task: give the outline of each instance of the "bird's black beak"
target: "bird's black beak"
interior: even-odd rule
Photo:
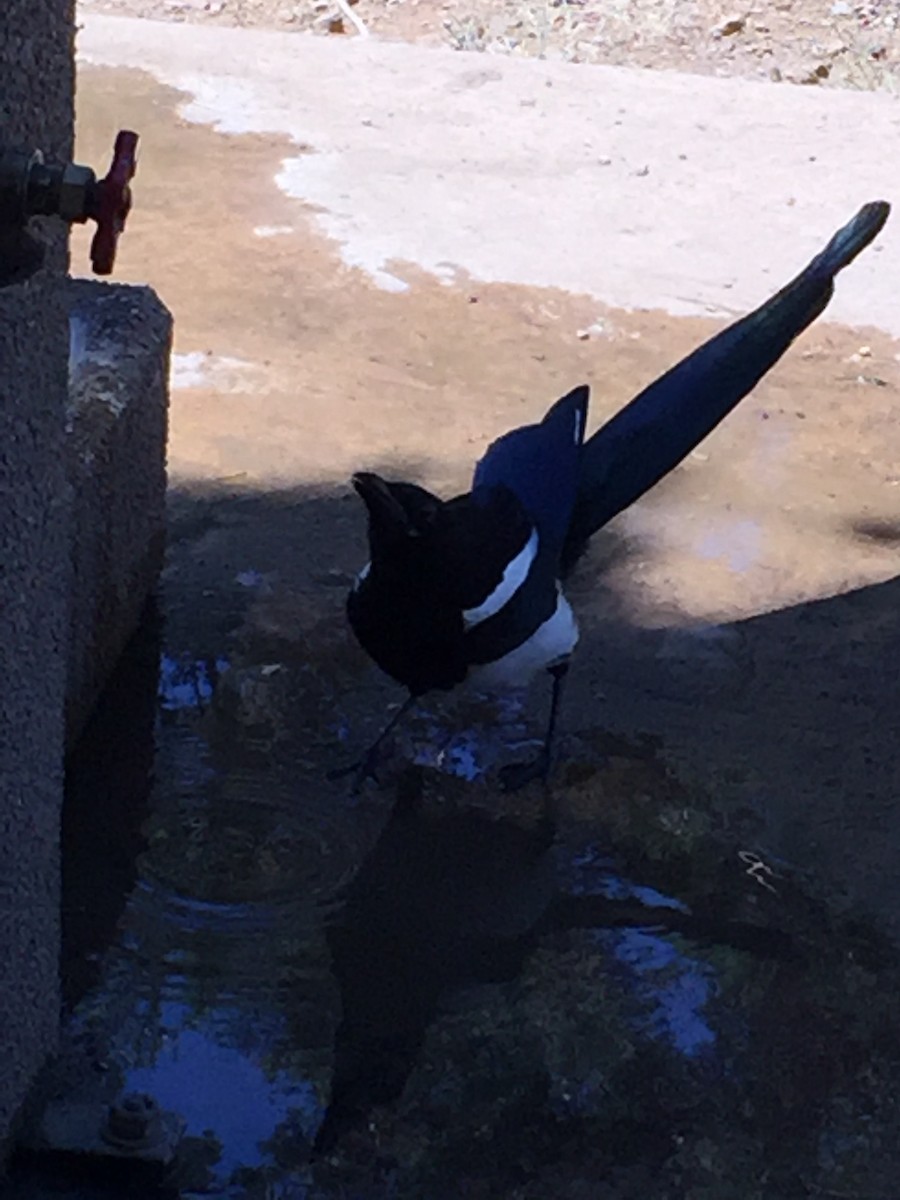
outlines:
[[[380,528],[392,528],[398,531],[408,530],[409,520],[403,507],[391,491],[386,481],[376,474],[368,472],[358,472],[352,478],[352,483],[357,493],[366,505],[371,520]]]

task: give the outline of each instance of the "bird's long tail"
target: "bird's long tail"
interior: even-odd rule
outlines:
[[[788,348],[795,338],[825,309],[833,293],[835,275],[848,264],[873,240],[888,219],[890,204],[878,201],[864,205],[797,277],[763,305],[710,339],[641,393],[588,440],[582,450],[578,495],[565,556],[572,563],[589,537],[671,471],[745,397]]]

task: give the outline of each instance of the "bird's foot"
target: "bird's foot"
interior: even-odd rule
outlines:
[[[547,781],[550,767],[550,761],[547,755],[543,753],[536,758],[530,761],[511,763],[504,766],[498,771],[499,784],[502,791],[509,793],[519,790],[535,780]]]
[[[378,785],[379,782],[377,772],[381,756],[377,749],[372,749],[360,759],[344,767],[333,769],[327,772],[326,778],[331,782],[335,782],[352,777],[353,781],[352,793],[357,794],[366,782],[371,781]]]

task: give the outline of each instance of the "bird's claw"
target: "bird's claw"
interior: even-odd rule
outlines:
[[[519,790],[534,780],[539,780],[546,782],[548,776],[550,764],[547,755],[541,754],[536,758],[530,761],[511,763],[500,768],[498,772],[499,784],[502,791],[509,793]]]
[[[378,755],[368,754],[362,758],[344,767],[333,769],[327,772],[326,778],[331,782],[336,782],[353,776],[352,792],[356,794],[366,782],[371,781],[378,784],[377,765],[378,767]]]

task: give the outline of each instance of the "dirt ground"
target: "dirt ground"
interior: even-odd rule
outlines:
[[[781,0],[769,5],[730,4],[717,0],[429,0],[358,0],[352,8],[335,0],[305,0],[304,4],[283,0],[80,0],[83,10],[174,21],[304,30],[335,36],[364,36],[369,32],[387,39],[448,45],[459,50],[684,71],[829,86],[896,91],[900,82],[900,16],[891,0],[851,3],[847,0]]]
[[[444,494],[463,487],[485,443],[582,380],[594,381],[593,422],[598,422],[719,326],[708,320],[605,309],[592,298],[546,289],[458,282],[450,287],[405,265],[409,291],[391,293],[342,263],[335,243],[310,231],[304,206],[269,184],[290,144],[278,137],[223,135],[179,117],[180,94],[138,71],[84,68],[79,83],[79,154],[88,162],[105,157],[108,115],[143,132],[140,202],[124,245],[117,277],[153,285],[177,315],[169,459],[172,521],[166,585],[167,651],[175,657],[215,657],[249,638],[255,661],[312,653],[327,676],[353,663],[352,740],[368,737],[397,693],[372,672],[346,632],[343,591],[364,558],[362,514],[345,481],[361,466],[420,481]],[[882,728],[891,693],[892,583],[896,570],[897,344],[876,330],[854,331],[819,322],[714,436],[599,543],[572,588],[584,637],[565,717],[569,729],[604,727],[658,733],[682,769],[715,780],[723,801],[766,812],[768,844],[803,862],[816,842],[819,869],[861,889],[870,903],[893,911],[892,873],[868,869],[895,853],[885,833],[896,771]],[[261,225],[298,229],[289,236],[258,237]],[[306,714],[328,758],[327,736],[313,711]],[[73,237],[74,260],[84,260],[86,234]],[[868,808],[848,807],[848,795],[869,795]],[[603,332],[579,337],[592,323]]]

